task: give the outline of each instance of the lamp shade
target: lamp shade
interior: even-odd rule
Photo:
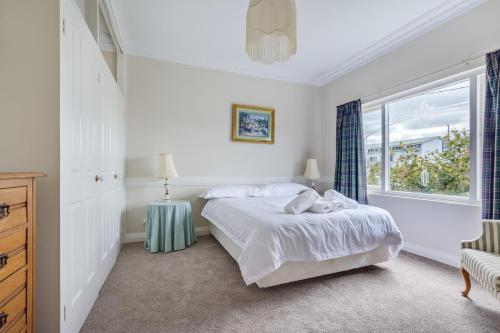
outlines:
[[[317,160],[315,159],[307,159],[305,173],[304,172],[304,177],[305,179],[314,180],[320,179],[320,173],[318,167]]]
[[[175,168],[175,166],[173,160],[172,154],[160,153],[162,154],[159,154],[158,162],[157,175],[158,178],[173,178],[178,177],[178,174]]]
[[[296,54],[297,48],[297,36],[296,9],[295,0],[250,0],[247,13],[246,30],[246,52],[253,61],[259,61],[265,64],[270,64],[274,62],[284,62],[292,55]]]

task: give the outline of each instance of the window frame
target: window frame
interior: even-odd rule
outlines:
[[[368,186],[368,191],[370,195],[377,195],[410,198],[425,200],[457,203],[473,205],[480,205],[480,198],[481,140],[480,135],[482,132],[481,120],[483,119],[484,107],[484,100],[477,97],[484,92],[484,85],[478,80],[485,72],[485,67],[481,66],[464,72],[449,76],[396,93],[388,96],[364,103],[362,106],[363,113],[372,111],[377,108],[381,108],[382,156],[382,163],[381,186]],[[463,197],[450,195],[421,193],[415,192],[392,191],[390,187],[390,162],[389,141],[389,113],[386,106],[387,104],[419,95],[428,91],[462,81],[469,79],[470,84],[469,99],[470,106],[469,111],[470,139],[470,168],[469,172],[470,188],[468,197]]]
[[[384,180],[382,175],[381,176],[381,184],[380,186],[367,184],[367,188],[369,194],[374,193],[380,192],[380,191],[383,186],[383,182]],[[377,104],[365,109],[363,105],[362,108],[362,112],[365,113],[375,112],[379,111],[381,112],[381,116],[383,115],[383,111],[381,106]],[[383,175],[383,169],[384,159],[383,150],[382,150],[381,155],[382,169],[382,173]],[[369,163],[369,161],[365,155],[365,163]],[[368,180],[368,173],[367,176],[367,182]],[[364,151],[367,151],[366,147]],[[383,123],[380,124],[383,126]],[[383,141],[383,136],[382,139]]]

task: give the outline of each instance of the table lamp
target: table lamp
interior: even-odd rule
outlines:
[[[305,173],[304,172],[304,177],[305,179],[310,181],[311,183],[311,188],[316,191],[315,185],[316,185],[314,181],[320,179],[320,173],[318,168],[317,161],[316,159],[307,159]]]
[[[164,184],[165,190],[165,196],[164,201],[170,201],[169,190],[169,184],[168,182],[169,178],[175,178],[179,176],[175,168],[172,155],[173,154],[161,153],[159,155],[158,162],[157,177],[166,179]]]

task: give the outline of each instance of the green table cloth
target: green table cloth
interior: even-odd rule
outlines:
[[[151,252],[169,252],[184,249],[192,244],[196,241],[196,236],[192,220],[192,213],[189,201],[159,201],[151,203],[148,207],[146,229],[146,239],[144,245],[145,249]]]

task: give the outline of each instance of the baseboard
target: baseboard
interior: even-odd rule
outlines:
[[[460,256],[458,250],[456,255],[454,255],[440,251],[438,251],[425,247],[418,245],[405,242],[403,250],[407,252],[411,253],[439,262],[446,264],[450,266],[460,268]]]
[[[132,233],[130,234],[126,234],[123,243],[124,243],[143,242],[145,239],[145,233]]]
[[[195,231],[197,236],[204,236],[209,235],[211,234],[209,228],[210,227],[198,227],[194,229],[196,230]]]
[[[127,243],[142,242],[145,240],[145,233],[143,232],[141,233],[136,233],[126,234],[123,243]],[[196,227],[195,230],[197,236],[201,236],[210,235],[210,232],[208,227]]]

